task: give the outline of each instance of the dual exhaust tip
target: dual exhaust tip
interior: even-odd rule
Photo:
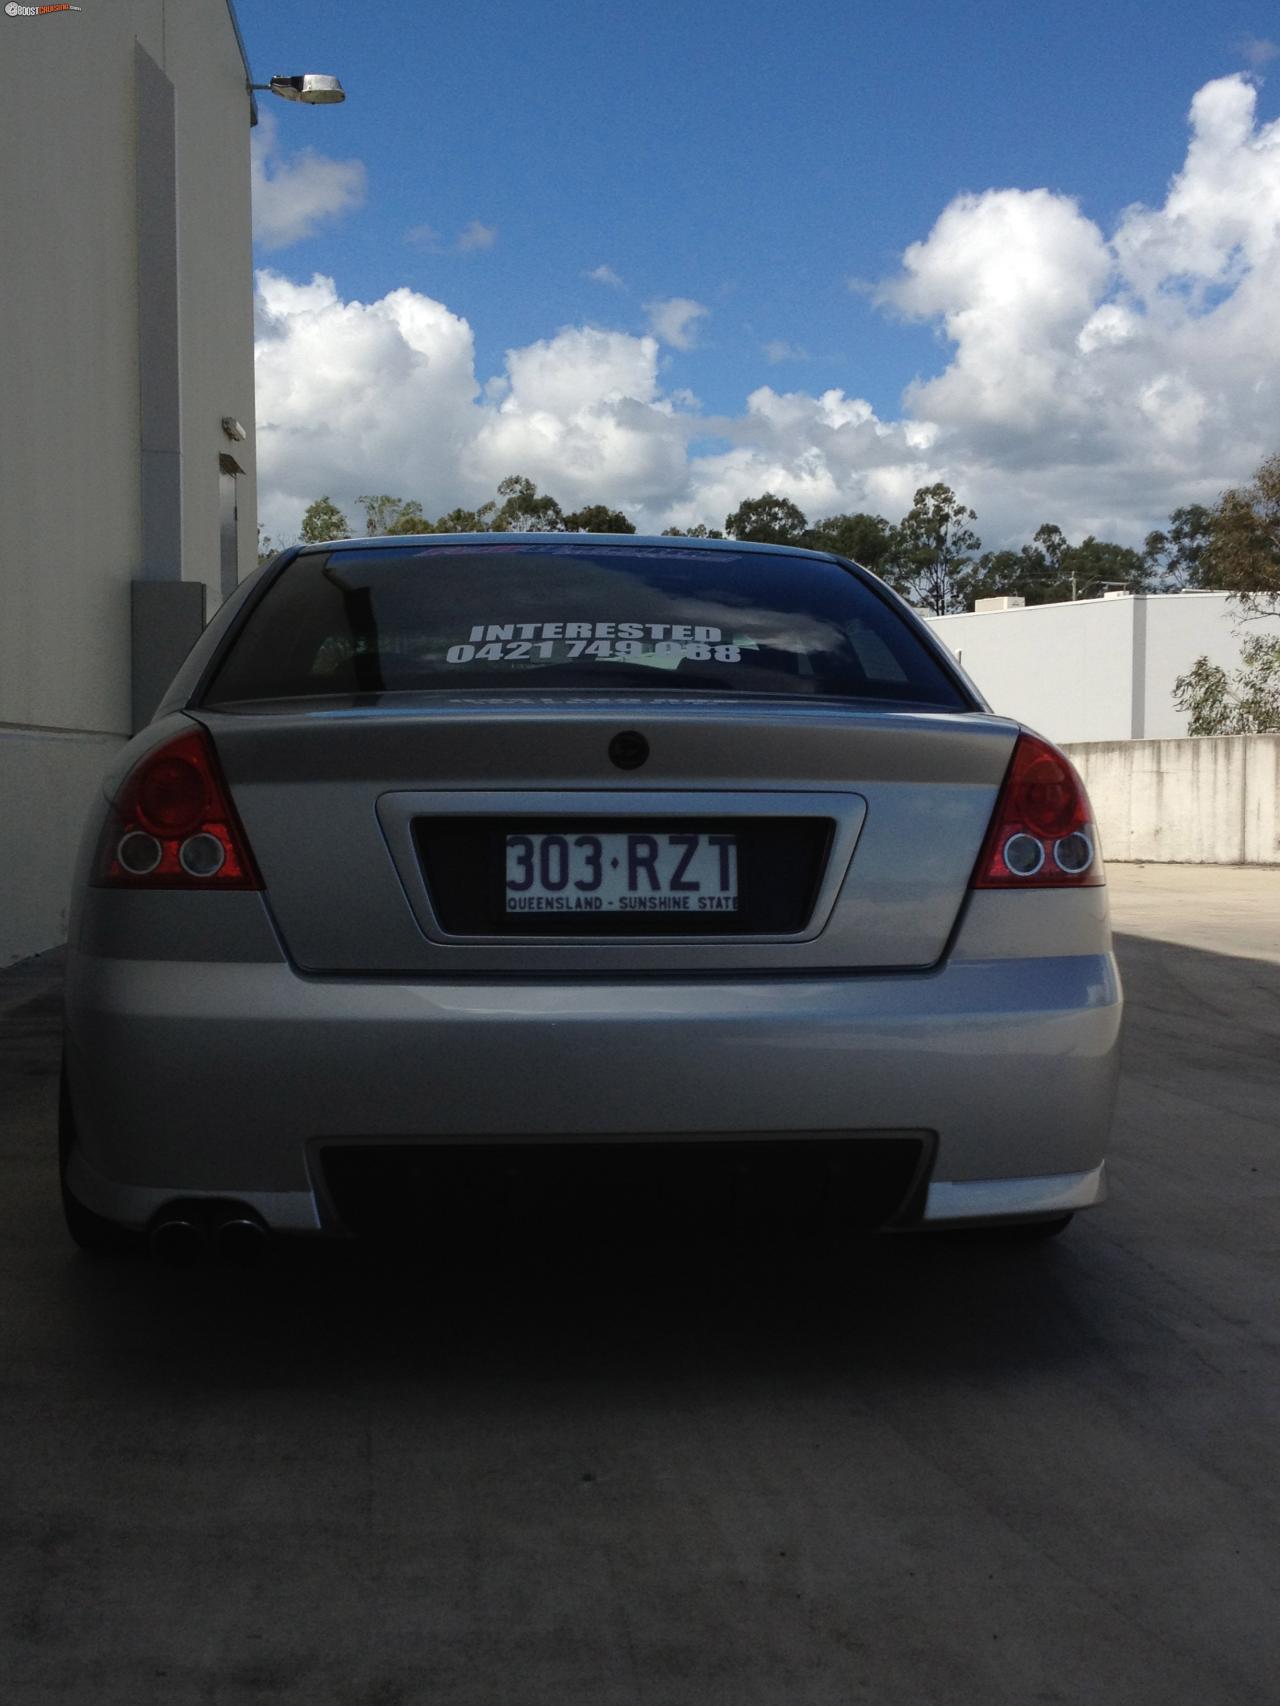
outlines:
[[[212,1255],[228,1265],[251,1266],[261,1261],[266,1253],[270,1238],[267,1227],[248,1210],[234,1204],[212,1213],[199,1205],[189,1204],[162,1211],[151,1227],[148,1242],[153,1255],[171,1267],[193,1267]]]

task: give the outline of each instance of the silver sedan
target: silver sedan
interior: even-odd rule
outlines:
[[[273,1233],[342,1237],[377,1224],[379,1211],[425,1225],[459,1174],[497,1157],[529,1176],[642,1179],[652,1163],[710,1198],[795,1166],[837,1222],[896,1227],[1001,1225],[1048,1234],[1103,1197],[1121,1010],[1100,853],[1084,790],[1066,758],[1039,736],[991,712],[926,626],[870,573],[823,554],[743,543],[569,535],[480,535],[354,540],[286,552],[243,584],[203,635],[152,720],[122,752],[85,830],[71,923],[61,1137],[63,1196],[72,1236],[96,1251],[144,1233],[171,1255],[252,1246]]]

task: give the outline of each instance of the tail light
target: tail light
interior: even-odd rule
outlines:
[[[1087,795],[1078,774],[1066,756],[1042,738],[1025,731],[1019,735],[972,882],[974,889],[1003,889],[1099,886],[1104,882],[1102,862]]]
[[[129,774],[114,800],[99,845],[92,881],[95,886],[141,889],[261,889],[261,883],[209,739],[202,730],[193,729],[150,751]]]

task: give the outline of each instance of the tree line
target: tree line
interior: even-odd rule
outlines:
[[[495,498],[474,509],[456,507],[431,521],[418,501],[383,494],[358,496],[355,501],[364,512],[366,536],[480,532],[561,532],[634,534],[638,529],[622,512],[598,503],[567,513],[553,496],[538,493],[534,482],[517,474],[500,481]],[[303,543],[322,543],[356,536],[349,520],[327,494],[313,501],[305,510],[299,536]],[[277,548],[270,540],[263,540],[260,559]]]
[[[1185,588],[1234,588],[1240,560],[1239,527],[1226,498],[1213,509],[1196,503],[1175,509],[1165,529],[1150,532],[1141,550],[1090,536],[1072,545],[1058,525],[1045,522],[1022,548],[983,552],[974,512],[943,482],[917,488],[911,508],[896,524],[875,513],[836,513],[811,522],[793,500],[768,492],[743,501],[718,530],[701,525],[665,529],[665,536],[723,538],[814,548],[852,558],[878,574],[917,607],[937,616],[967,609],[979,598],[1016,595],[1035,605],[1100,595],[1101,591],[1176,591]],[[500,482],[495,498],[473,509],[458,507],[431,520],[418,501],[377,493],[358,497],[367,536],[465,532],[578,532],[634,534],[637,527],[620,509],[594,503],[569,512],[526,477],[513,474]],[[327,494],[308,505],[299,537],[310,544],[351,537],[357,530]],[[275,547],[263,541],[264,557]]]

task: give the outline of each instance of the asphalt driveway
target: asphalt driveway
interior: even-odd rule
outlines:
[[[1115,867],[1111,877],[1130,1012],[1110,1201],[1047,1248],[1012,1250],[945,1238],[868,1238],[831,1254],[778,1227],[762,1248],[670,1249],[629,1225],[579,1248],[548,1249],[533,1230],[439,1262],[295,1260],[250,1273],[90,1262],[65,1243],[53,1188],[57,956],[0,976],[0,1672],[5,1700],[43,1706],[305,1702],[307,1706],[613,1706],[808,1706],[1036,1703],[1273,1706],[1280,1692],[1280,872]]]

